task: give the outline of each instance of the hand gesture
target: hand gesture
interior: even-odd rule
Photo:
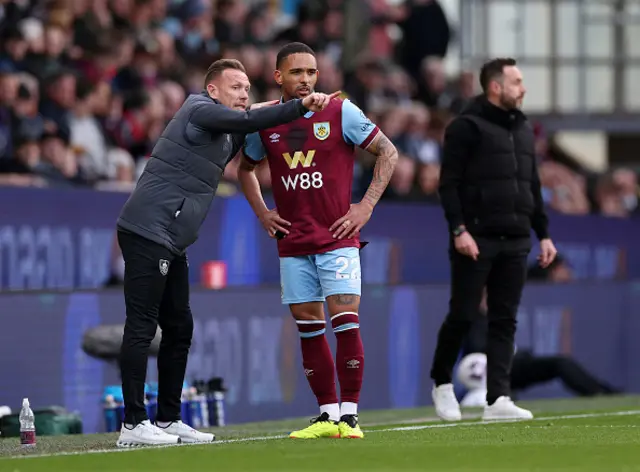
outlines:
[[[249,108],[249,110],[253,110],[269,106],[272,106],[277,104],[281,101],[279,100],[270,100],[272,101],[263,102],[252,104]]]
[[[461,254],[470,257],[476,262],[479,255],[479,250],[477,244],[473,238],[467,231],[454,238],[454,245],[456,250]]]
[[[292,224],[280,217],[275,209],[266,212],[262,214],[259,218],[260,222],[271,238],[276,238],[276,232],[280,231],[286,235],[288,235],[290,231],[286,228]]]
[[[369,220],[372,214],[372,207],[364,203],[361,202],[356,204],[352,204],[347,214],[340,218],[330,227],[330,231],[334,232],[333,237],[338,239],[342,239],[345,237],[350,238],[354,237]]]
[[[337,97],[341,94],[341,91],[337,91],[329,95],[322,93],[313,93],[303,98],[302,103],[304,107],[311,111],[316,112],[322,111],[329,103],[333,99]]]
[[[540,253],[538,257],[538,260],[541,267],[544,268],[548,267],[554,260],[557,254],[557,251],[551,239],[547,238],[540,241]]]

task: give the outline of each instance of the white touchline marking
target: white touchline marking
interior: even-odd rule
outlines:
[[[217,445],[258,441],[265,441],[289,438],[287,435],[270,435],[268,436],[262,436],[221,440],[217,440],[212,443],[206,444],[201,443],[140,447],[117,449],[108,449],[81,451],[64,452],[45,454],[11,456],[5,457],[0,457],[0,461],[8,459],[28,459],[63,456],[71,456],[93,454],[103,454],[129,452],[153,449],[159,449],[190,446],[213,446]],[[484,426],[493,424],[520,423],[526,424],[526,421],[516,420],[477,421],[470,420],[452,423],[441,423],[389,428],[383,429],[365,430],[366,434],[385,432],[414,431],[418,430],[459,427]],[[539,417],[527,421],[545,421],[623,416],[640,415],[640,410],[628,410],[630,411],[608,412]]]
[[[369,431],[369,433],[376,432],[409,431],[437,428],[443,428],[465,426],[472,426],[510,423],[526,423],[521,420],[494,420],[492,421],[485,421],[446,423],[399,427],[384,429],[380,429]],[[633,410],[629,411],[579,414],[542,417],[534,417],[532,421],[547,421],[554,420],[577,419],[602,417],[619,416],[640,415],[640,410]]]

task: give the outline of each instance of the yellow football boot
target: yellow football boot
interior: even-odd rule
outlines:
[[[340,438],[340,431],[337,422],[330,420],[328,413],[323,413],[319,416],[311,420],[311,425],[301,430],[290,433],[289,437],[295,439],[308,439],[331,438]]]
[[[357,415],[343,415],[339,421],[338,426],[340,434],[340,438],[347,439],[361,439],[365,436],[359,425]]]

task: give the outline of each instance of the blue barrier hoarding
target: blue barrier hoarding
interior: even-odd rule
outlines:
[[[0,290],[91,288],[99,287],[109,277],[109,267],[116,219],[128,195],[115,193],[78,190],[53,190],[0,188]],[[394,204],[382,202],[363,232],[363,239],[372,242],[362,252],[363,280],[369,284],[402,283],[418,284],[448,282],[449,272],[447,253],[448,235],[440,207],[421,204]],[[200,239],[189,250],[192,283],[199,283],[201,263],[210,260],[227,261],[229,285],[279,284],[278,263],[275,242],[265,234],[243,197],[216,198],[202,229]],[[640,277],[640,219],[609,219],[595,216],[581,217],[551,215],[551,233],[560,249],[572,265],[577,279],[609,280]]]
[[[281,303],[279,289],[247,288],[219,291],[193,290],[191,304],[195,319],[195,333],[188,366],[188,379],[222,376],[229,390],[227,394],[228,421],[234,423],[315,414],[316,407],[302,371],[296,327]],[[17,409],[23,396],[28,396],[35,407],[57,404],[82,412],[86,432],[103,430],[99,398],[104,385],[118,383],[117,367],[88,357],[81,349],[82,334],[91,326],[124,322],[124,301],[120,290],[98,292],[54,293],[20,293],[0,295],[0,321],[4,335],[0,344],[0,403]],[[600,283],[562,286],[530,286],[526,288],[519,316],[518,346],[542,354],[566,353],[573,356],[595,374],[614,385],[631,391],[640,392],[639,372],[636,364],[640,354],[635,341],[640,323],[640,292],[635,284]],[[419,406],[429,404],[431,383],[428,377],[437,331],[447,309],[449,293],[447,286],[402,286],[390,287],[366,285],[361,310],[361,323],[366,355],[364,388],[361,403],[363,409]],[[567,395],[556,384],[529,391],[528,396]],[[328,333],[329,341],[334,344],[333,334]]]

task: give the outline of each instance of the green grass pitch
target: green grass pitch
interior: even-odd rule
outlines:
[[[124,451],[115,449],[116,434],[104,434],[49,437],[40,437],[35,450],[23,452],[15,438],[0,439],[0,472],[65,471],[169,471],[174,472],[225,471],[384,471],[407,470],[442,471],[505,471],[640,472],[640,397],[626,397],[521,402],[536,413],[534,421],[489,423],[479,421],[480,410],[465,410],[464,421],[454,424],[437,421],[431,408],[403,410],[364,411],[359,415],[365,434],[364,440],[293,440],[286,438],[287,432],[303,425],[306,419],[236,425],[216,429],[217,442],[209,445],[185,445],[161,448],[148,448]]]

